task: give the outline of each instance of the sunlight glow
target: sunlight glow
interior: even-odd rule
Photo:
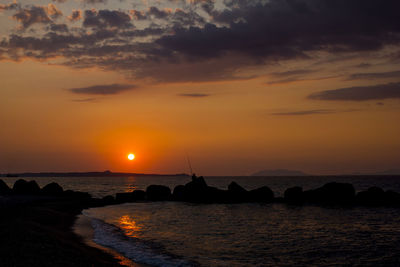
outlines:
[[[133,154],[129,154],[128,157],[129,160],[131,160],[135,159],[135,155]]]

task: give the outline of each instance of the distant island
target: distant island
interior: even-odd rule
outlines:
[[[250,176],[310,176],[310,174],[307,174],[301,171],[294,170],[280,169],[277,169],[273,170],[263,170],[255,173]]]
[[[0,174],[0,177],[113,177],[134,176],[190,176],[184,173],[174,174],[154,174],[136,173],[114,172],[108,170],[101,172],[34,172],[16,173]]]

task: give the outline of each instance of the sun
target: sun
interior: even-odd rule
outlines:
[[[130,161],[131,159],[131,161],[135,159],[135,155],[131,153],[132,154],[130,154],[127,156]]]

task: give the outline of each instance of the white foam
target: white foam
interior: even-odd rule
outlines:
[[[104,221],[94,218],[91,220],[94,231],[93,241],[103,246],[113,249],[128,258],[135,262],[156,266],[161,266],[165,267],[174,266],[192,266],[194,265],[182,259],[178,259],[166,254],[163,254],[151,247],[142,240],[124,235],[120,228],[114,225],[106,223]]]

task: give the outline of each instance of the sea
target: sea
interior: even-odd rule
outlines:
[[[77,232],[86,238],[87,243],[104,248],[124,258],[146,266],[400,266],[400,209],[385,207],[324,207],[315,205],[293,206],[282,203],[204,204],[195,204],[179,202],[138,202],[94,208],[84,210],[75,227]],[[300,185],[304,190],[317,188],[329,182],[345,182],[353,184],[357,192],[373,186],[400,192],[400,176],[313,176],[311,177],[204,177],[208,185],[226,189],[230,182],[234,181],[249,190],[264,186],[270,187],[276,196],[282,196],[286,188]],[[190,181],[190,176],[131,176],[124,177],[33,177],[41,187],[53,181],[59,183],[65,190],[69,189],[88,192],[94,197],[102,197],[120,192],[129,192],[136,189],[143,189],[152,184],[166,185],[172,189],[177,185],[184,184]],[[10,187],[18,177],[1,177]],[[90,231],[83,231],[89,226]]]

